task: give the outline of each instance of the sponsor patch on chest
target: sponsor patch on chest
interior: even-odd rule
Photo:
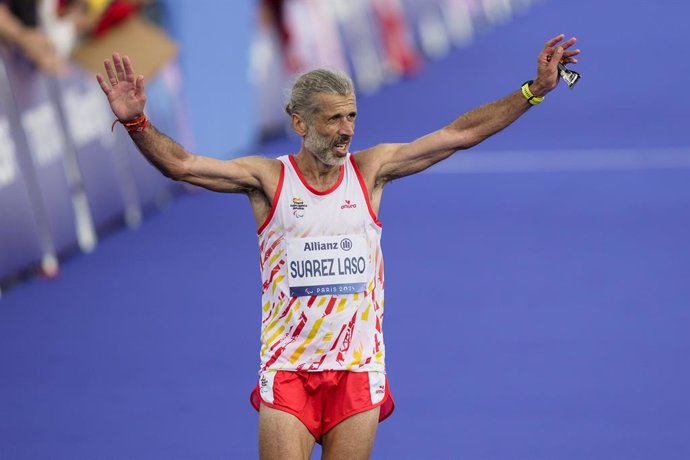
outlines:
[[[294,297],[331,294],[348,294],[365,291],[370,267],[367,240],[363,234],[351,235],[287,239],[288,281],[290,289],[290,295]]]

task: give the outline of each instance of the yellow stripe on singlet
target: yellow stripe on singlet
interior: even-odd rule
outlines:
[[[267,326],[263,332],[264,336],[269,332],[280,322],[280,318],[276,318]],[[287,316],[287,319],[283,322],[287,323],[293,312],[300,307],[301,302],[298,298]],[[282,309],[280,308],[276,308],[276,312],[274,316]],[[282,307],[283,302],[279,305]]]
[[[371,307],[371,302],[367,307],[363,313],[362,311],[361,317],[362,321],[368,321],[368,318]]]
[[[282,310],[284,305],[287,300],[286,298],[281,298],[283,299],[279,300],[275,306],[275,308],[271,315],[271,319],[274,319]]]
[[[291,321],[294,312],[298,311],[298,310],[301,304],[301,300],[297,300],[293,306],[290,310],[288,314],[285,318],[284,324],[289,324]]]
[[[269,332],[278,324],[279,320],[277,319],[273,321],[265,328],[263,336],[264,334],[264,336]]]
[[[276,277],[272,285],[272,292],[275,293],[275,291],[279,282],[282,281],[285,277],[285,275],[280,275]]]
[[[269,262],[269,265],[273,266],[274,264],[280,257],[284,252],[286,250],[282,249],[272,257],[271,258]]]
[[[304,352],[306,348],[313,340],[316,336],[324,319],[325,318],[320,318],[316,320],[316,321],[309,334],[302,344],[296,349],[290,357],[290,361],[293,365],[297,361]]]
[[[349,364],[348,369],[350,369],[354,367],[360,363],[362,359],[363,350],[360,348],[353,351],[353,358],[354,358],[350,365]]]
[[[285,327],[283,326],[279,327],[276,332],[267,340],[265,344],[266,346],[270,346],[279,335],[282,334],[285,329]]]

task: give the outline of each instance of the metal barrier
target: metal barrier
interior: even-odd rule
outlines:
[[[137,226],[141,222],[143,209],[156,207],[170,200],[174,191],[182,189],[158,172],[140,155],[120,125],[115,133],[111,132],[112,114],[94,77],[73,66],[68,76],[60,80],[39,74],[24,58],[0,48],[0,287],[5,286],[24,274],[40,273],[51,278],[59,272],[59,260],[75,252],[89,252],[95,249],[100,234],[117,225]],[[151,105],[151,111],[160,113],[161,124],[174,133],[174,126],[183,115],[160,103]],[[160,101],[180,96],[165,81],[154,79],[150,84]]]

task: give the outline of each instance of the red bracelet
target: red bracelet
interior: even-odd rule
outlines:
[[[136,132],[141,132],[149,125],[149,121],[143,112],[141,115],[132,120],[128,121],[123,121],[116,119],[113,123],[111,127],[112,132],[116,123],[121,123],[129,133]]]

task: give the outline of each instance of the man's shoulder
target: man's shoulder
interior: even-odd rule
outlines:
[[[386,161],[389,156],[395,153],[396,150],[399,149],[402,144],[394,143],[381,143],[369,148],[357,152],[352,154],[355,161],[360,169],[376,168],[380,167],[381,163]]]
[[[247,156],[239,157],[229,160],[229,161],[236,164],[244,170],[246,174],[256,178],[263,184],[269,183],[270,184],[278,180],[281,174],[283,164],[279,159],[260,155],[251,155]]]

